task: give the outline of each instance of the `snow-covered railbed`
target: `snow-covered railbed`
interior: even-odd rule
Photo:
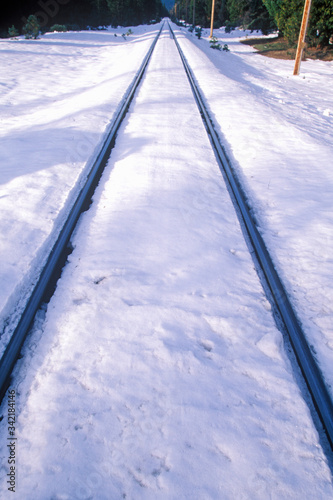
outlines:
[[[261,232],[314,352],[332,395],[333,379],[332,359],[333,355],[333,261],[332,257],[333,239],[333,172],[331,166],[333,154],[333,97],[332,93],[333,75],[333,62],[310,61],[302,62],[300,77],[292,77],[293,61],[282,61],[258,56],[251,47],[240,44],[239,40],[245,33],[232,33],[228,35],[222,29],[215,32],[221,44],[228,43],[230,52],[210,50],[206,32],[201,41],[183,29],[174,28],[182,49],[194,73],[223,142],[248,196]]]
[[[41,312],[17,366],[12,386],[17,392],[17,434],[19,450],[17,497],[27,500],[91,498],[100,500],[114,498],[146,499],[329,498],[333,493],[330,473],[306,404],[294,379],[292,367],[284,351],[282,338],[274,323],[269,305],[262,290],[173,41],[166,29],[157,45],[139,92],[122,127],[104,177],[95,194],[92,208],[82,217],[73,240],[74,249],[45,314]],[[2,431],[0,439],[1,455],[6,456],[6,434]],[[5,462],[1,470],[3,493],[7,491]]]
[[[1,77],[0,114],[0,241],[1,261],[0,314],[0,353],[4,349],[26,299],[42,268],[68,213],[104,139],[108,126],[137,71],[143,58],[157,33],[160,26],[133,28],[134,33],[125,40],[121,35],[127,29],[101,32],[50,33],[35,41],[20,39],[0,42]]]

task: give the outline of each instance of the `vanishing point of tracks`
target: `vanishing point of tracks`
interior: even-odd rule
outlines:
[[[320,371],[309,347],[299,321],[291,305],[283,284],[276,271],[269,253],[252,217],[245,194],[220,141],[185,57],[169,24],[170,33],[176,44],[213,149],[222,174],[226,183],[247,240],[252,246],[256,267],[261,279],[265,281],[265,288],[268,298],[279,318],[279,323],[287,333],[299,365],[331,448],[333,448],[333,404]],[[81,213],[86,210],[105,167],[116,139],[117,132],[126,114],[138,86],[143,76],[157,41],[163,29],[163,25],[145,57],[138,73],[128,90],[122,106],[117,116],[111,125],[109,134],[99,154],[96,159],[84,185],[77,198],[54,246],[51,250],[47,262],[19,320],[0,362],[0,398],[3,398],[9,385],[11,373],[18,357],[25,338],[38,309],[55,280],[55,275],[59,276],[59,270],[65,262],[66,252],[70,239]]]

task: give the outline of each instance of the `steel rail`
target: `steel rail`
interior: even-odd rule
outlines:
[[[313,356],[300,323],[293,309],[284,286],[276,270],[272,259],[251,215],[251,210],[246,201],[247,197],[236,175],[221,143],[197,86],[190,68],[171,27],[168,22],[171,34],[176,44],[203,120],[217,159],[221,172],[234,196],[238,208],[237,213],[251,243],[261,270],[265,277],[275,304],[279,312],[287,332],[297,360],[310,393],[315,407],[319,416],[330,445],[333,450],[333,404],[322,374]]]
[[[136,75],[127,90],[123,103],[120,107],[114,120],[111,122],[109,131],[100,151],[95,160],[84,184],[77,197],[53,247],[51,250],[46,263],[40,274],[39,278],[26,304],[25,308],[5,350],[0,361],[0,404],[9,386],[11,373],[18,358],[24,341],[33,320],[35,316],[47,289],[58,266],[62,256],[68,244],[77,222],[87,203],[90,201],[108,160],[115,141],[116,135],[121,124],[127,112],[136,90],[142,78],[159,37],[164,27],[164,21],[159,31],[149,49]]]

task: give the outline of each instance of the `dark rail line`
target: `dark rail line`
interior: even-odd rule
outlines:
[[[317,411],[332,450],[333,450],[333,404],[321,372],[313,356],[300,323],[293,309],[283,284],[274,266],[272,259],[251,215],[251,211],[246,201],[246,196],[221,143],[194,79],[190,68],[172,29],[169,23],[169,29],[177,47],[203,120],[217,159],[222,174],[225,179],[237,205],[237,213],[251,243],[261,270],[265,278],[273,299],[287,332],[297,360]]]
[[[246,200],[246,196],[221,143],[194,79],[189,66],[169,23],[169,29],[177,47],[208,134],[222,174],[232,195],[238,216],[256,255],[257,262],[270,290],[272,298],[284,324],[301,370],[330,445],[333,450],[333,404],[322,375],[308,345],[300,323],[291,305],[283,284],[276,271],[270,255],[251,215],[251,211]],[[0,361],[0,403],[3,398],[8,387],[12,370],[18,358],[22,345],[37,311],[43,299],[55,272],[67,247],[76,224],[81,214],[89,203],[109,158],[111,150],[114,145],[117,132],[127,112],[136,90],[142,78],[164,25],[162,25],[142,63],[141,67],[126,93],[126,97],[116,117],[110,126],[110,131],[75,202],[54,246],[49,255],[47,262],[33,291]]]
[[[112,149],[114,145],[117,132],[127,112],[136,90],[142,78],[158,39],[162,31],[164,24],[163,23],[144,59],[137,74],[127,90],[124,101],[111,125],[106,139],[86,179],[85,184],[79,193],[74,203],[66,221],[50,253],[46,264],[41,272],[39,279],[28,300],[26,306],[6,348],[0,361],[0,404],[5,394],[10,382],[10,377],[15,364],[19,356],[22,345],[38,309],[49,287],[50,282],[54,281],[53,277],[63,257],[76,224],[81,214],[89,204],[108,160]]]

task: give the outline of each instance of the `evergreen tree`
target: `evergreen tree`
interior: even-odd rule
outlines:
[[[307,41],[310,46],[323,46],[328,45],[330,37],[333,32],[333,4],[332,0],[314,0],[312,4],[310,15],[309,25],[307,33]],[[298,38],[303,14],[304,4],[304,0],[282,0],[277,16],[277,23],[279,30],[288,40],[292,44],[296,43]]]
[[[47,1],[40,2],[36,0],[8,0],[3,7],[0,22],[0,32],[2,36],[8,36],[8,27],[13,25],[17,26],[28,25],[28,14],[40,15],[39,20],[44,30],[56,24],[68,26],[68,29],[83,29],[87,26],[112,25],[134,25],[142,23],[147,23],[154,19],[158,20],[168,14],[160,0],[71,0],[66,3],[54,2],[59,7],[50,13],[52,9]],[[239,25],[252,29],[260,29],[265,32],[277,26],[281,34],[285,35],[292,43],[297,39],[301,21],[304,0],[216,0],[215,13],[215,27],[219,27],[227,24],[232,26]],[[333,0],[313,0],[308,31],[308,40],[311,45],[327,45],[333,33]],[[212,0],[195,0],[195,23],[206,27],[210,26]],[[187,22],[193,23],[193,8],[194,0],[178,0],[177,17],[184,19],[187,12]],[[35,36],[26,32],[27,36]]]
[[[227,8],[229,15],[228,24],[232,26],[242,26],[245,28],[253,30],[260,30],[265,34],[277,28],[267,9],[265,7],[262,0],[227,0]]]
[[[311,10],[310,19],[310,23],[308,31],[308,40],[311,45],[328,46],[330,38],[333,34],[333,0],[315,0]]]
[[[278,16],[280,9],[282,1],[283,0],[261,0],[264,2],[263,3],[267,9],[269,14],[274,21],[275,21],[276,25],[278,24]]]
[[[37,17],[34,15],[30,15],[27,20],[27,22],[23,28],[23,31],[25,35],[25,38],[30,39],[37,39],[39,35],[40,29],[40,25],[39,25]]]
[[[290,44],[294,44],[298,38],[302,19],[302,15],[304,4],[304,0],[282,0],[281,6],[277,15],[277,24],[280,31],[288,40]]]
[[[9,28],[8,31],[9,36],[13,38],[17,37],[19,34],[19,33],[13,24],[12,27]]]
[[[229,14],[229,20],[234,24],[239,26],[244,25],[249,23],[249,14],[250,2],[247,0],[227,0],[227,6]]]
[[[101,25],[136,25],[142,23],[147,23],[154,19],[158,20],[163,16],[167,16],[168,12],[160,0],[73,0],[67,1],[47,0],[43,1],[35,0],[8,0],[1,13],[0,24],[0,35],[8,36],[8,27],[13,24],[21,26],[27,24],[29,14],[33,14],[38,20],[42,29],[46,30],[55,25],[65,25],[70,29],[84,29],[88,26],[93,27],[97,27]]]

